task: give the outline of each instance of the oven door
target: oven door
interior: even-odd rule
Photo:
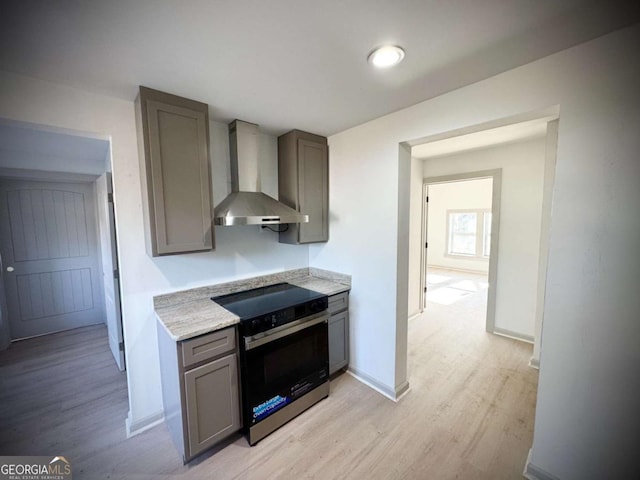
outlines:
[[[243,403],[245,428],[249,428],[328,380],[329,357],[328,352],[328,312],[322,312],[251,337],[245,337],[242,352],[242,365]]]

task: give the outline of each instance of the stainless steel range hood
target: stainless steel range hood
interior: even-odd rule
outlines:
[[[260,191],[260,181],[258,163],[258,125],[236,120],[229,124],[229,133],[231,168],[232,193],[223,200],[214,210],[214,224],[227,226],[234,225],[257,225],[299,223],[307,223],[309,219],[308,215],[302,214]]]

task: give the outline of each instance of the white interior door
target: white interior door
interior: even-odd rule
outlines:
[[[110,250],[107,255],[103,255],[103,266],[105,301],[107,325],[109,338],[109,345],[118,367],[122,372],[125,368],[124,348],[121,313],[118,262],[116,238],[115,215],[113,199],[111,174],[106,172],[105,176],[106,198],[99,201],[103,202],[106,200],[106,218],[108,221],[104,222],[106,229],[106,237],[104,247]]]
[[[0,180],[0,246],[4,262],[4,279],[10,330],[12,340],[55,332],[104,322],[104,314],[98,252],[98,247],[93,185],[89,183],[58,183],[14,180]]]

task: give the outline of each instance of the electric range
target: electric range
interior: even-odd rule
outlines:
[[[244,428],[250,444],[254,444],[329,394],[328,313],[328,295],[286,283],[272,285],[212,298],[217,303],[240,317],[240,366]]]

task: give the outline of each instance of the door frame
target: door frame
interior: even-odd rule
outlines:
[[[421,257],[421,273],[420,280],[421,308],[422,312],[426,307],[426,283],[428,248],[427,242],[428,222],[428,202],[426,201],[429,185],[458,182],[463,181],[491,178],[493,182],[492,187],[492,209],[491,242],[489,264],[486,320],[485,328],[488,333],[495,333],[495,319],[499,247],[501,194],[502,182],[502,168],[495,169],[424,178],[422,192],[422,219],[421,238],[422,242]]]
[[[97,202],[103,200],[98,198],[96,190],[96,183],[100,175],[68,172],[63,172],[47,171],[31,169],[18,169],[14,168],[0,167],[0,178],[16,180],[51,182],[86,183],[91,183],[94,197],[94,209],[98,218]],[[0,312],[0,347],[0,351],[8,348],[11,342],[7,313],[4,307]],[[0,281],[2,305],[3,308],[6,302],[4,300],[6,294],[3,281]],[[115,308],[121,309],[121,301],[122,295],[120,282],[118,280],[118,297],[117,302],[120,304]],[[116,250],[115,255],[112,260],[114,265],[119,269],[119,261]],[[124,344],[123,346],[123,356],[120,368],[123,371],[126,367],[126,360],[124,357]],[[103,300],[104,300],[104,280],[100,274],[103,282],[100,286]],[[109,249],[117,248],[117,241],[115,238],[113,244],[108,246]],[[101,255],[99,254],[100,262],[99,268],[103,269]],[[0,272],[0,277],[4,278],[4,267]],[[119,314],[120,328],[122,329],[122,319]],[[0,255],[0,266],[2,266],[2,259]],[[98,242],[101,243],[98,231]],[[105,310],[108,307],[104,301]],[[98,248],[102,248],[101,244]],[[117,360],[113,360],[118,364]]]
[[[4,282],[4,266],[1,251],[0,253],[0,352],[8,348],[11,342],[9,327],[8,312],[6,301]]]

